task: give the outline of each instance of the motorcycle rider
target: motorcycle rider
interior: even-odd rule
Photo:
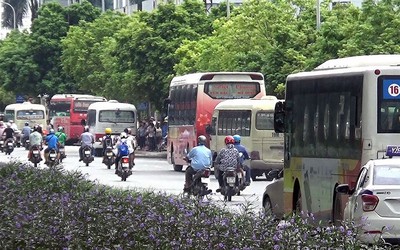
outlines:
[[[50,129],[49,133],[45,138],[45,143],[48,147],[44,150],[45,164],[48,164],[50,150],[54,149],[57,153],[57,159],[59,159],[59,154],[58,150],[59,142],[57,136],[55,136],[55,132],[54,129]]]
[[[132,136],[132,132],[131,128],[128,128],[124,129],[124,131],[127,135],[127,140],[129,144],[131,144],[133,151],[134,152],[130,153],[130,161],[134,167],[135,164],[134,162],[135,156],[135,152],[137,145],[137,141],[135,136],[133,134]]]
[[[118,174],[118,164],[119,162],[123,156],[130,156],[133,152],[134,151],[132,145],[127,139],[127,134],[124,132],[122,132],[116,144],[116,149],[117,151],[115,161],[115,174]],[[125,145],[127,146],[128,150],[128,152],[123,152],[126,150],[122,150]],[[131,166],[130,167],[131,169]]]
[[[240,157],[239,152],[234,146],[234,138],[231,136],[226,136],[224,142],[225,140],[226,147],[221,149],[216,158],[215,161],[218,167],[219,173],[218,178],[219,188],[215,191],[219,192],[221,191],[224,185],[223,175],[226,170],[229,169],[236,169],[241,166],[240,165]]]
[[[240,164],[242,168],[246,173],[246,176],[245,185],[248,186],[250,185],[250,170],[249,166],[243,164],[245,160],[251,159],[250,158],[246,149],[242,144],[241,146],[241,139],[240,135],[237,135],[237,134],[233,136],[234,140],[234,146],[239,152],[239,154],[242,153],[242,155],[240,158]]]
[[[65,143],[67,139],[67,135],[64,133],[64,129],[61,125],[60,127],[59,125],[58,130],[55,134],[58,138],[60,145],[65,146]]]
[[[31,132],[31,127],[30,127],[28,122],[25,122],[25,126],[23,128],[21,132],[22,133],[22,137],[21,139],[22,145],[25,145],[26,140],[28,140]]]
[[[102,139],[103,157],[103,163],[105,162],[106,156],[106,148],[109,147],[113,148],[113,139],[111,135],[112,131],[112,129],[110,128],[106,128],[105,131],[105,137],[104,135]]]
[[[185,179],[184,192],[189,192],[193,179],[193,175],[197,173],[199,171],[210,167],[212,162],[212,151],[205,146],[206,141],[206,137],[204,135],[200,135],[198,138],[198,146],[194,147],[187,155],[186,158],[191,161],[191,165],[187,167],[185,173]],[[210,188],[205,195],[211,193],[212,191]]]
[[[84,133],[81,134],[79,140],[81,143],[81,145],[79,149],[79,154],[80,158],[79,161],[82,161],[83,159],[83,148],[86,146],[90,147],[91,150],[93,155],[93,145],[95,141],[94,136],[90,133],[89,132],[89,128],[90,127],[86,126],[84,128]]]
[[[15,132],[13,128],[12,127],[11,123],[7,123],[2,135],[4,139],[5,142],[8,139],[12,139],[14,142],[14,134]]]
[[[14,131],[18,131],[18,128],[16,124],[15,124],[13,120],[9,120],[10,125],[11,123],[11,127]]]
[[[34,126],[32,134],[31,132],[29,137],[30,143],[30,149],[28,155],[28,159],[30,159],[32,152],[32,147],[36,145],[37,147],[38,145],[40,151],[42,148],[42,143],[43,139],[42,134],[37,129],[41,127],[35,126]],[[40,158],[40,162],[42,160],[41,156]]]

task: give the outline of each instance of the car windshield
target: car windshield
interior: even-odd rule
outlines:
[[[400,166],[375,166],[374,169],[374,177],[373,184],[376,185],[400,185]]]

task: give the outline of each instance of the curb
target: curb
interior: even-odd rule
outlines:
[[[135,158],[152,158],[165,159],[167,158],[167,154],[163,152],[158,153],[148,152],[135,152]]]

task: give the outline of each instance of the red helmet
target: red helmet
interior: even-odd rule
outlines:
[[[225,142],[226,146],[228,144],[234,144],[235,140],[234,140],[233,136],[226,136],[225,138]]]

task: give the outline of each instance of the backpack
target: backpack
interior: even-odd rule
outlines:
[[[126,141],[122,141],[124,142],[120,142],[122,143],[120,144],[118,149],[120,157],[121,156],[128,156],[129,154],[129,149],[127,144]]]

